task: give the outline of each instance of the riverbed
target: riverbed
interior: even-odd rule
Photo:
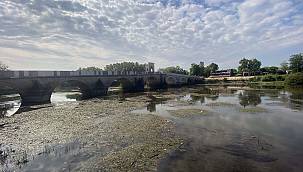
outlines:
[[[68,93],[58,93],[52,100],[52,104],[19,110],[16,114],[0,118],[0,132],[1,136],[0,147],[1,171],[124,171],[227,171],[303,171],[303,150],[301,146],[303,142],[303,91],[299,89],[269,89],[242,87],[197,86],[134,94],[119,94],[91,100],[80,100]]]

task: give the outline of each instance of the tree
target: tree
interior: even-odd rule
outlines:
[[[260,61],[256,59],[252,59],[251,61],[250,59],[249,68],[250,72],[254,75],[257,71],[259,71],[261,66],[261,62]]]
[[[284,71],[287,71],[289,68],[289,64],[288,63],[284,61],[284,63],[283,61],[280,65],[280,69]]]
[[[203,70],[202,67],[200,65],[193,63],[192,65],[191,63],[190,71],[190,75],[195,76],[202,76],[204,72],[204,68]]]
[[[209,72],[213,72],[212,73],[217,71],[219,68],[219,66],[217,64],[213,63],[212,63],[206,67],[211,71]]]
[[[294,86],[302,86],[303,84],[303,73],[302,73],[296,72],[298,73],[293,73],[289,75],[288,74],[285,80],[285,82],[287,85]]]
[[[145,66],[144,64],[140,64],[137,62],[133,63],[135,62],[121,62],[123,63],[118,63],[107,65],[106,66],[104,69],[104,70],[109,71],[125,72],[128,71],[138,72],[138,73],[146,71],[145,70]]]
[[[79,68],[78,71],[87,71],[91,72],[92,70],[92,72],[96,71],[96,72],[100,71],[104,71],[100,68],[96,67],[87,67],[85,68]]]
[[[163,69],[159,69],[160,72],[167,73],[172,73],[179,74],[188,75],[189,74],[188,71],[187,71],[183,69],[179,66],[175,66],[177,67],[168,67]]]
[[[256,58],[250,60],[245,58],[244,58],[242,59],[241,59],[239,63],[241,65],[238,68],[238,69],[240,73],[247,72],[249,73],[249,75],[253,74],[253,75],[258,71],[259,71],[261,66],[261,62],[259,60],[255,59]]]
[[[240,66],[238,68],[239,73],[248,72],[249,72],[249,62],[251,61],[245,58],[241,59],[239,62]]]
[[[239,100],[240,105],[242,105],[243,107],[250,106],[248,105],[256,106],[262,102],[260,94],[257,94],[253,91],[243,91],[245,92],[241,92],[238,97],[240,101]]]
[[[299,54],[292,55],[290,59],[289,60],[289,69],[293,71],[292,72],[296,73],[297,72],[303,72],[303,53],[299,53]]]
[[[238,70],[236,69],[231,69],[233,74],[233,75],[237,75],[238,74]]]
[[[211,73],[216,72],[219,68],[219,66],[217,64],[213,63],[212,63],[206,67],[203,75],[205,77],[209,77]]]
[[[260,71],[264,73],[275,74],[278,72],[279,68],[275,66],[269,66],[271,67],[266,67],[260,68]]]
[[[8,66],[3,63],[0,61],[0,71],[4,71],[8,70]]]

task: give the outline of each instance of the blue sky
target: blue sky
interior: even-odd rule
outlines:
[[[110,63],[125,61],[137,61],[143,63],[148,61],[155,62],[157,67],[177,65],[187,68],[193,63],[203,61],[207,64],[213,62],[218,63],[221,68],[237,67],[240,58],[257,58],[262,61],[264,65],[278,65],[283,61],[288,59],[291,54],[303,52],[303,0],[297,0],[69,0],[0,0],[0,61],[8,64],[11,69],[74,70],[80,67],[93,66],[102,67]]]

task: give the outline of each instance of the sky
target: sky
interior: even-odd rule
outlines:
[[[126,61],[137,61],[141,63],[154,62],[157,68],[178,65],[186,69],[193,63],[205,62],[207,64],[215,62],[223,69],[237,67],[240,58],[256,58],[262,61],[263,66],[272,65],[278,65],[289,58],[293,54],[303,52],[303,0],[68,0],[0,0],[0,61],[6,64],[13,70],[75,70],[81,67],[93,66],[102,67],[111,63]]]

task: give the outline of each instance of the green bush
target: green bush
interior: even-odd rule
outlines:
[[[285,82],[287,85],[294,86],[303,86],[303,73],[293,73],[295,74],[290,74],[286,77]]]
[[[258,82],[262,80],[262,77],[261,76],[257,76],[257,77],[250,78],[249,81],[254,82]]]
[[[276,80],[279,81],[284,81],[286,77],[285,75],[276,75]]]
[[[267,82],[276,81],[276,77],[273,75],[266,75],[262,77],[262,82]]]
[[[267,82],[280,81],[284,81],[286,77],[286,75],[265,75],[263,76],[257,76],[253,78],[249,78],[251,79],[248,81],[253,82],[261,82],[259,81],[263,82]]]

